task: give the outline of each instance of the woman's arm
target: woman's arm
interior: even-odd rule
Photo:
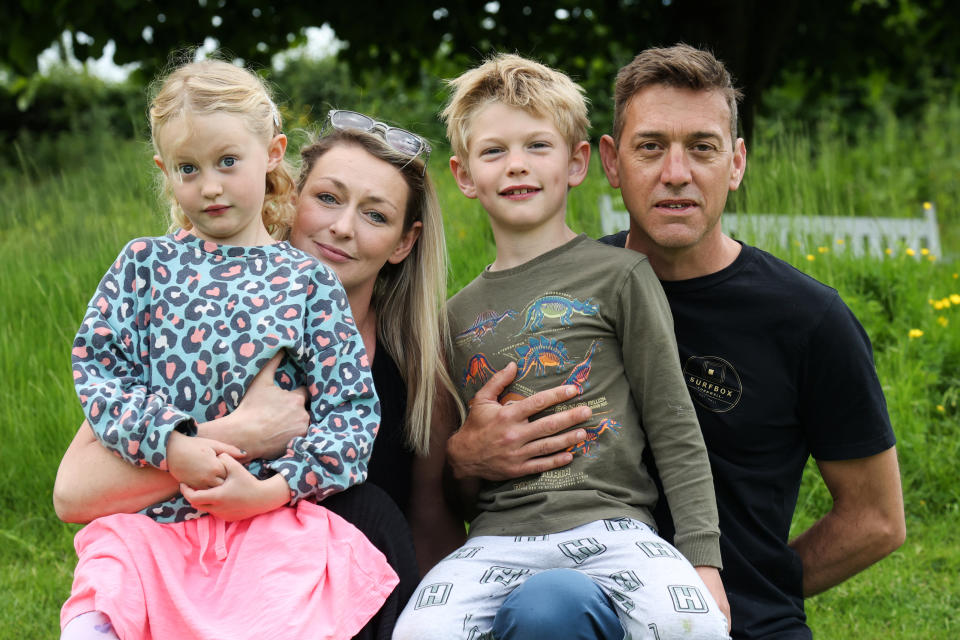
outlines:
[[[457,426],[459,417],[454,401],[439,384],[432,412],[429,455],[425,457],[419,456],[414,460],[410,504],[407,515],[412,533],[421,576],[448,554],[463,544],[466,538],[466,531],[463,519],[455,513],[444,496],[443,481],[446,442]]]
[[[178,482],[167,472],[151,467],[136,468],[107,451],[95,437],[88,424],[84,422],[65,453],[58,470],[53,493],[54,507],[59,518],[67,522],[85,523],[104,515],[135,512],[179,493]],[[306,392],[303,388],[290,392],[282,390],[272,382],[282,356],[278,353],[255,377],[237,409],[224,418],[198,425],[198,435],[231,444],[247,452],[247,458],[269,458],[281,455],[292,437],[304,435],[309,420],[304,405]]]
[[[59,518],[65,522],[86,523],[98,517],[114,513],[131,513],[171,497],[179,492],[177,480],[168,473],[153,467],[135,467],[108,451],[95,437],[88,422],[84,421],[66,451],[58,470],[53,491],[54,508]]]

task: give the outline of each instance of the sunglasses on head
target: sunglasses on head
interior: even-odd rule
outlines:
[[[352,129],[379,134],[391,148],[413,159],[422,153],[425,157],[424,164],[424,171],[431,152],[431,147],[422,137],[407,130],[387,125],[359,112],[347,110],[332,109],[328,112],[327,120],[333,128],[340,130]]]

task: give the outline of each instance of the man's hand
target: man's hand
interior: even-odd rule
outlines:
[[[228,475],[219,455],[242,457],[244,452],[234,446],[215,440],[199,437],[191,437],[179,432],[173,432],[169,439],[167,449],[167,462],[170,474],[180,482],[194,488],[203,489],[219,486]]]
[[[283,390],[274,383],[275,374],[284,355],[281,351],[273,357],[253,379],[236,410],[220,420],[204,424],[200,427],[206,437],[232,441],[247,451],[247,459],[263,458],[273,459],[283,455],[290,440],[295,437],[305,435],[309,422],[309,415],[305,407],[308,396],[307,390],[301,387],[292,391]]]
[[[727,628],[728,634],[731,629],[731,612],[729,603],[717,568],[709,566],[696,566],[695,569],[716,602],[720,610],[726,618],[727,622]]]
[[[242,464],[228,455],[224,454],[218,457],[226,472],[226,477],[219,486],[203,490],[196,490],[184,484],[180,487],[183,495],[192,506],[227,521],[234,521],[244,519],[270,511],[286,504],[290,498],[289,486],[280,474],[262,481],[253,476]]]
[[[573,385],[561,386],[539,392],[521,400],[501,405],[498,399],[503,390],[512,382],[516,374],[516,364],[512,362],[495,374],[476,394],[471,404],[465,424],[447,441],[447,457],[455,477],[459,479],[478,478],[495,481],[509,479],[542,472],[569,464],[574,457],[565,449],[587,438],[584,429],[559,433],[589,419],[592,412],[588,407],[577,407],[529,421],[529,417],[554,405],[574,398],[579,391]]]

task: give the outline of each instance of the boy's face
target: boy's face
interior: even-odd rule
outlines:
[[[452,157],[449,164],[462,192],[469,198],[477,198],[488,213],[495,231],[499,229],[520,232],[534,231],[546,223],[565,219],[567,189],[581,183],[585,177],[589,159],[589,144],[584,141],[577,143],[572,150],[551,119],[534,116],[520,109],[493,102],[473,114],[470,130],[467,158]]]

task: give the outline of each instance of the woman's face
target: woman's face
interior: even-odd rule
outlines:
[[[403,230],[409,188],[403,177],[395,167],[355,145],[341,143],[317,159],[298,197],[296,217],[290,239],[294,246],[318,258],[335,271],[349,295],[360,293],[370,295],[378,273],[385,263],[399,263],[408,255],[419,235],[422,224],[418,220],[407,232]]]

